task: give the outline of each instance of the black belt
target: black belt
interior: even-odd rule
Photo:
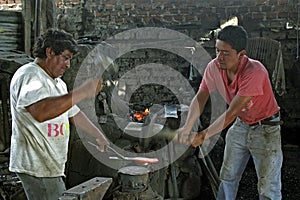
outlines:
[[[280,117],[280,112],[278,112],[276,113],[270,117],[267,118],[255,123],[251,124],[248,125],[250,126],[265,125],[272,125],[270,126],[282,125],[283,123],[283,121],[279,120],[281,121],[270,121],[279,117]]]

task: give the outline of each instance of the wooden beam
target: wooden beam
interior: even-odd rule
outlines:
[[[32,14],[32,0],[22,0],[22,4],[24,7],[23,11],[24,25],[24,47],[25,55],[26,53],[29,57],[31,54],[31,34],[32,28],[31,24]]]
[[[10,142],[11,132],[9,120],[9,105],[8,107],[9,96],[7,93],[9,90],[7,86],[7,81],[6,79],[2,79],[0,83],[1,92],[1,99],[3,118],[3,132],[4,134],[3,141],[5,149],[9,147],[10,146]]]

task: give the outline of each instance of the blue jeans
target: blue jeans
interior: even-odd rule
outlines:
[[[281,147],[281,134],[280,136],[281,129],[280,125],[273,126],[267,125],[250,126],[244,123],[238,118],[229,129],[226,136],[226,144],[224,154],[224,158],[220,173],[221,185],[220,183],[217,199],[220,200],[234,200],[236,197],[240,180],[250,157],[250,155],[253,159],[258,179],[257,187],[260,200],[278,200],[282,198],[281,193],[281,170],[283,158]]]
[[[66,189],[65,184],[61,177],[45,178],[35,177],[27,174],[21,173],[17,173],[17,175],[21,181],[28,200],[56,200],[60,197],[61,197],[63,193]]]

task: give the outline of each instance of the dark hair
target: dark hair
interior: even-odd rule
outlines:
[[[65,30],[52,29],[48,29],[47,31],[38,38],[33,47],[33,56],[35,57],[42,58],[46,58],[46,48],[50,47],[54,52],[57,55],[61,54],[63,51],[68,50],[74,54],[77,53],[78,49],[77,43],[71,34],[64,31]]]
[[[225,27],[218,33],[217,38],[218,39],[227,43],[234,49],[238,52],[247,48],[247,45],[248,35],[245,29],[241,26],[235,26],[231,25]]]

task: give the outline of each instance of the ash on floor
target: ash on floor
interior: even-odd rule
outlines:
[[[300,183],[300,149],[298,145],[287,144],[282,147],[284,159],[282,169],[282,200],[300,200],[300,189],[299,191]],[[254,165],[251,159],[250,159],[246,169],[244,172],[238,191],[237,200],[251,200],[258,199],[257,184],[257,179],[255,170]],[[214,157],[212,158],[215,164],[218,173],[220,168],[222,159],[219,152],[219,157]],[[206,188],[205,195],[202,199],[206,200],[207,199],[213,199],[213,196],[211,190]],[[221,151],[219,146],[213,151]],[[211,194],[206,193],[208,192]]]

